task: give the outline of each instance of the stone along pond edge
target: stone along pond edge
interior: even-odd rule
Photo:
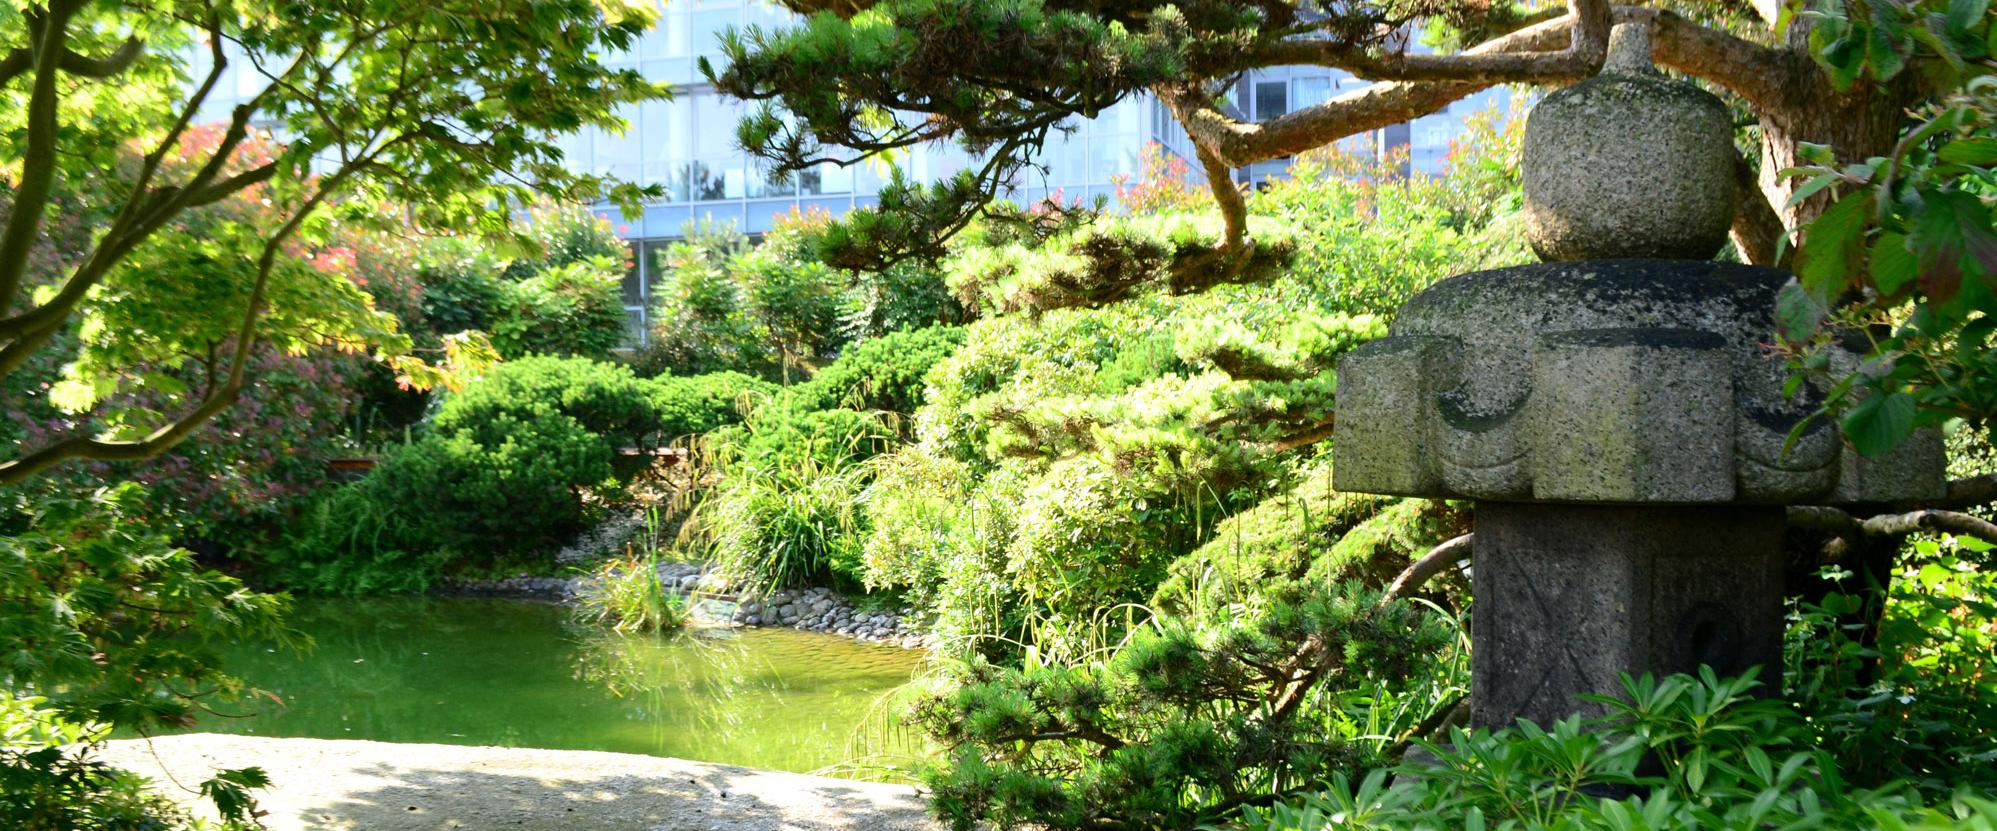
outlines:
[[[927,649],[935,646],[936,636],[908,619],[915,611],[905,606],[896,611],[865,612],[849,598],[828,587],[777,590],[764,597],[746,596],[708,563],[670,562],[656,565],[662,583],[697,604],[697,618],[705,624],[747,628],[784,627],[910,649]],[[599,582],[595,576],[518,576],[498,579],[445,581],[430,592],[436,596],[481,597],[572,603],[595,592]]]

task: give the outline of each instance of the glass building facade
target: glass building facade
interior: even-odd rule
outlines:
[[[795,20],[789,12],[765,0],[672,0],[661,5],[658,24],[630,53],[610,55],[607,62],[674,85],[675,99],[631,106],[623,114],[631,128],[621,133],[592,128],[562,141],[565,156],[579,169],[665,188],[667,196],[632,217],[606,206],[598,212],[634,245],[636,269],[626,280],[625,295],[634,333],[646,330],[647,301],[662,249],[692,221],[726,222],[751,235],[768,231],[781,215],[820,210],[836,215],[873,203],[885,177],[875,165],[823,166],[778,183],[736,144],[735,135],[745,104],[716,93],[698,72],[699,57],[719,62],[719,37],[730,28],[785,26]],[[1008,195],[1028,205],[1054,195],[1067,200],[1113,197],[1117,179],[1142,174],[1141,156],[1148,144],[1190,160],[1190,141],[1163,106],[1148,96],[1134,96],[1091,119],[1079,119],[1049,139],[1038,159],[1044,170],[1029,171]],[[1242,79],[1234,97],[1238,117],[1265,120],[1368,85],[1340,70],[1299,66],[1257,71]],[[1405,147],[1413,172],[1438,173],[1467,115],[1490,106],[1496,91],[1459,101],[1447,110],[1342,142],[1349,151],[1382,153]],[[973,160],[953,146],[925,146],[904,154],[897,163],[915,180],[933,181],[967,168]],[[1252,182],[1286,173],[1288,160],[1274,160],[1237,171],[1237,181]]]
[[[768,0],[657,0],[659,23],[628,52],[608,55],[605,62],[673,86],[674,99],[628,106],[620,114],[630,126],[622,131],[589,129],[559,141],[572,168],[664,188],[666,194],[633,217],[606,205],[597,211],[634,245],[636,269],[626,280],[625,295],[634,333],[644,332],[647,300],[659,250],[691,221],[727,223],[752,236],[769,230],[778,218],[793,212],[826,211],[836,216],[873,203],[885,177],[875,165],[823,166],[777,182],[736,143],[736,128],[746,109],[743,102],[715,93],[698,70],[701,57],[718,63],[720,35],[732,28],[786,26],[797,18]],[[1142,95],[1129,98],[1092,119],[1079,119],[1049,139],[1036,161],[1045,168],[1024,173],[1008,196],[1028,205],[1054,195],[1066,200],[1113,197],[1117,179],[1142,174],[1142,154],[1149,144],[1190,160],[1190,141],[1158,101]],[[1261,121],[1364,87],[1366,83],[1337,70],[1300,66],[1255,71],[1242,79],[1232,95],[1237,117]],[[1495,90],[1457,102],[1448,110],[1341,142],[1351,152],[1384,152],[1405,147],[1413,172],[1440,172],[1451,140],[1462,132],[1464,116],[1491,105]],[[974,161],[953,146],[925,146],[904,153],[897,162],[912,178],[931,182],[966,168]],[[236,102],[257,92],[262,80],[237,60],[206,111],[222,119]],[[1236,180],[1247,183],[1286,173],[1288,160],[1273,160],[1236,171]],[[206,51],[195,50],[190,71],[205,73]]]

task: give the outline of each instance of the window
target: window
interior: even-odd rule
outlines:
[[[602,128],[595,130],[593,169],[599,174],[625,181],[637,181],[641,179],[644,148],[643,127],[637,107],[628,104],[619,107],[616,114],[628,123],[621,133],[611,128]]]
[[[1254,84],[1254,120],[1263,121],[1288,113],[1288,81],[1264,81]]]
[[[637,243],[631,243],[632,251],[630,258],[633,265],[624,277],[622,283],[623,300],[628,310],[634,307],[643,307],[646,296],[644,267]]]
[[[1318,77],[1316,78],[1301,78],[1293,81],[1294,90],[1293,97],[1295,108],[1299,110],[1320,104],[1330,99],[1334,86],[1330,77]]]

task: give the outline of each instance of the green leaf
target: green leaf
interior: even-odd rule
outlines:
[[[1885,29],[1874,29],[1867,38],[1866,47],[1866,60],[1873,70],[1873,76],[1880,81],[1888,80],[1896,76],[1906,67],[1906,57],[1899,43]]]
[[[1926,46],[1935,54],[1948,63],[1953,71],[1959,73],[1966,69],[1966,64],[1961,54],[1961,49],[1950,39],[1943,36],[1927,26],[1915,26],[1909,31],[1913,38]]]
[[[1908,250],[1906,236],[1895,232],[1884,232],[1875,240],[1869,259],[1869,272],[1874,287],[1883,295],[1890,297],[1896,295],[1919,275],[1918,259]]]
[[[1804,287],[1820,300],[1827,302],[1843,293],[1857,276],[1859,256],[1863,250],[1863,233],[1873,202],[1870,194],[1852,194],[1838,201],[1807,226],[1803,242],[1797,258],[1797,271]]]
[[[1829,71],[1834,87],[1841,91],[1850,89],[1865,65],[1865,50],[1862,43],[1849,37],[1839,37],[1815,54],[1816,60]]]
[[[1813,296],[1798,283],[1790,281],[1778,293],[1775,316],[1780,334],[1788,341],[1799,342],[1806,340],[1815,334],[1828,313],[1826,305]]]
[[[1862,456],[1875,456],[1895,449],[1910,436],[1914,426],[1916,411],[1916,402],[1910,394],[1903,392],[1884,394],[1876,392],[1865,397],[1842,418],[1841,423],[1845,435]]]
[[[1921,291],[1937,301],[1946,302],[1955,296],[1966,273],[1978,275],[1987,280],[1997,279],[1997,232],[1992,231],[1989,211],[1975,195],[1955,190],[1924,191],[1921,210],[1914,218],[1908,246],[1921,260]]]
[[[1997,138],[1987,137],[1970,137],[1949,142],[1941,147],[1937,154],[1941,161],[1948,163],[1982,166],[1997,164]]]
[[[1951,0],[1946,16],[1946,23],[1950,31],[1960,33],[1969,31],[1982,21],[1989,10],[1990,0]]]
[[[1835,172],[1821,174],[1807,181],[1794,192],[1786,202],[1786,206],[1792,207],[1808,199],[1833,184],[1841,180],[1841,176]]]

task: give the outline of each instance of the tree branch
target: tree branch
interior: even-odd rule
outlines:
[[[1823,506],[1792,506],[1786,511],[1790,526],[1841,534],[1857,534],[1876,537],[1899,537],[1921,532],[1934,532],[1973,537],[1997,544],[1997,525],[1969,514],[1954,511],[1926,509],[1896,514],[1887,514],[1858,519],[1838,508]]]
[[[1374,85],[1256,124],[1232,119],[1199,90],[1183,87],[1154,89],[1197,145],[1207,147],[1232,168],[1293,155],[1347,136],[1382,128],[1438,111],[1454,102],[1502,81],[1558,82],[1584,76],[1593,66],[1577,71],[1575,15],[1571,14],[1519,30],[1451,56],[1406,55],[1387,63],[1349,45],[1326,41],[1288,41],[1263,47],[1245,67],[1301,63],[1329,66],[1383,78],[1408,77]],[[1653,59],[1672,69],[1705,78],[1737,94],[1760,110],[1794,106],[1797,74],[1809,69],[1794,55],[1698,25],[1672,13],[1632,6],[1613,7],[1611,21],[1649,24]],[[1568,49],[1551,52],[1564,38]],[[1538,56],[1526,61],[1511,61],[1516,56]]]
[[[1751,264],[1777,268],[1785,268],[1789,257],[1777,254],[1785,249],[1782,244],[1787,232],[1786,225],[1758,184],[1756,166],[1743,158],[1736,158],[1736,184],[1737,202],[1731,229],[1731,235],[1743,260]]]
[[[131,66],[144,52],[144,43],[135,36],[127,40],[109,55],[95,59],[64,48],[60,63],[61,69],[68,74],[98,79],[108,78],[121,73]]]
[[[1375,55],[1345,42],[1292,40],[1273,45],[1267,51],[1272,58],[1290,63],[1314,63],[1342,68],[1368,80],[1397,81],[1462,81],[1490,85],[1513,82],[1543,82],[1553,80],[1579,80],[1597,71],[1606,53],[1613,10],[1607,0],[1568,0],[1569,14],[1550,23],[1536,25],[1520,31],[1532,31],[1556,25],[1569,33],[1567,47],[1557,50],[1475,48],[1456,55],[1412,54],[1403,51],[1388,55]]]
[[[1437,545],[1426,554],[1412,563],[1390,583],[1380,601],[1382,605],[1404,598],[1446,569],[1455,566],[1470,557],[1472,553],[1474,534],[1463,534]]]
[[[20,173],[4,231],[0,231],[0,315],[10,309],[25,275],[28,258],[39,234],[43,214],[51,197],[58,164],[57,154],[58,120],[61,95],[58,66],[65,51],[67,29],[77,3],[52,3],[44,10],[29,9],[23,13],[31,39],[33,82],[28,96],[25,140]]]
[[[1247,207],[1239,185],[1233,178],[1233,170],[1217,155],[1203,145],[1195,145],[1196,154],[1204,169],[1208,184],[1224,222],[1223,252],[1232,253],[1240,252],[1246,241]]]

